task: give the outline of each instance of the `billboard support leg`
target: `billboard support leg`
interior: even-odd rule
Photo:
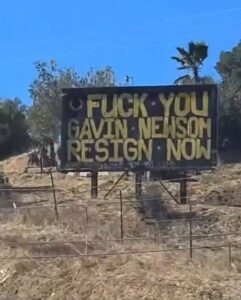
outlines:
[[[123,174],[116,180],[118,181],[115,181],[111,188],[108,190],[104,197],[105,200],[108,196],[114,189],[117,185],[122,179],[123,177],[127,175],[128,176],[126,172],[127,171],[123,172]]]
[[[98,196],[98,172],[94,171],[92,171],[91,174],[91,197],[92,199],[96,199]]]
[[[174,201],[178,204],[180,204],[176,198],[169,190],[166,186],[161,180],[160,183],[161,185],[164,189]]]
[[[136,198],[139,199],[141,198],[142,190],[142,174],[140,173],[136,173],[135,176],[135,188]]]
[[[43,171],[43,160],[41,156],[40,161],[40,172],[42,175]]]
[[[186,171],[183,175],[183,177],[180,181],[180,203],[182,204],[186,204],[187,202],[187,182]]]

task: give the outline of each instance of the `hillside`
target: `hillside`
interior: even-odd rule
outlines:
[[[147,300],[162,299],[168,300],[185,299],[241,299],[241,287],[240,237],[239,233],[241,221],[240,183],[241,165],[230,165],[194,178],[198,181],[189,183],[188,195],[192,208],[193,260],[189,256],[189,238],[190,222],[189,205],[178,206],[157,182],[143,182],[143,199],[142,203],[145,208],[145,214],[138,212],[134,194],[134,180],[132,176],[123,179],[105,201],[104,195],[118,177],[114,175],[99,177],[99,196],[97,200],[90,200],[90,178],[53,173],[58,205],[59,221],[56,221],[52,191],[20,192],[0,191],[0,212],[1,224],[0,247],[1,251],[0,284],[0,293],[3,299],[49,299],[53,300],[66,299],[143,299]],[[2,163],[12,185],[20,187],[46,187],[52,183],[49,174],[38,174],[24,173],[26,158],[25,154]],[[120,190],[123,197],[123,229],[124,241],[120,240],[121,235],[120,216]],[[166,184],[177,198],[177,185],[171,182]],[[229,262],[228,243],[238,245],[231,248],[231,262]],[[176,251],[160,251],[169,248]],[[216,247],[224,244],[224,248]]]

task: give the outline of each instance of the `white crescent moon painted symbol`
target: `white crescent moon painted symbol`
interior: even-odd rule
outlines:
[[[75,104],[77,104],[76,101],[77,103],[76,98],[75,100],[71,100],[69,104],[70,108],[74,111],[78,111],[82,109],[83,105],[83,103],[81,99],[78,99],[79,104],[76,106],[77,105],[73,105],[73,101],[75,101]]]

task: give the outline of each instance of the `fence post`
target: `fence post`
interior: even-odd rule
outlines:
[[[91,197],[92,199],[96,199],[98,196],[98,172],[96,171],[92,171],[91,174]]]
[[[41,156],[40,161],[40,172],[42,175],[43,171],[43,160]]]
[[[121,239],[122,241],[124,236],[123,223],[123,205],[122,196],[122,192],[120,189],[120,229]]]
[[[50,170],[50,174],[52,187],[53,195],[54,202],[55,214],[56,220],[58,223],[59,219],[59,216],[57,203],[55,191],[55,187],[53,177],[52,170]]]
[[[192,243],[193,245],[192,241],[193,243],[192,238],[192,207],[193,206],[189,205],[189,228],[190,240],[189,238],[190,244],[190,258],[192,261],[193,255],[193,247]]]
[[[154,233],[155,247],[157,244],[157,221],[155,221],[154,226]]]
[[[86,224],[85,239],[85,253],[88,254],[88,233],[89,221],[88,212],[88,208],[87,206],[85,210],[86,218]]]
[[[183,177],[180,181],[180,203],[182,204],[186,204],[187,202],[187,181],[186,172],[184,172]]]
[[[232,264],[231,249],[231,245],[229,241],[228,248],[228,252],[229,266],[229,270],[233,269],[232,268]]]
[[[142,174],[139,172],[138,171],[135,175],[135,187],[136,199],[140,200],[141,199],[142,191]]]

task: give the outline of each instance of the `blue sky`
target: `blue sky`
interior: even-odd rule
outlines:
[[[175,46],[186,46],[189,40],[199,41],[204,40],[210,45],[209,57],[202,72],[207,75],[216,76],[214,67],[222,50],[228,50],[235,46],[241,39],[241,0],[204,0],[200,1],[190,0],[145,0],[104,0],[100,1],[94,0],[34,0],[10,0],[1,2],[0,18],[1,22],[0,31],[0,97],[19,97],[27,104],[32,103],[27,89],[36,75],[33,63],[38,60],[46,60],[55,59],[59,65],[65,67],[72,66],[81,74],[85,73],[90,67],[101,68],[107,65],[112,66],[116,73],[119,82],[123,82],[125,74],[133,76],[135,85],[155,85],[170,84],[181,74],[177,71],[175,62],[169,57],[176,54]]]

